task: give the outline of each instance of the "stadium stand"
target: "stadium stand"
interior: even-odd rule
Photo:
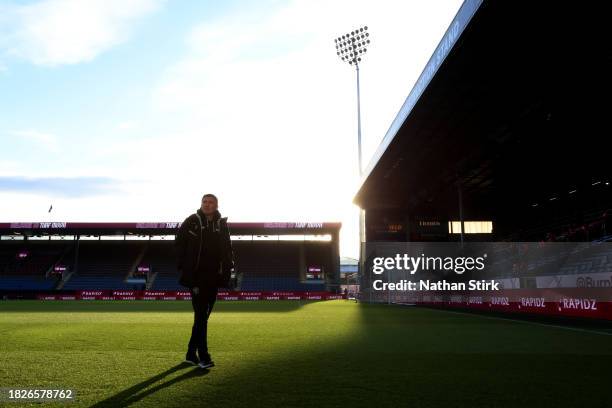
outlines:
[[[606,137],[600,129],[608,129],[606,109],[601,100],[612,88],[609,74],[611,57],[603,25],[592,24],[579,31],[559,29],[558,21],[577,21],[581,18],[570,4],[556,7],[538,3],[527,12],[514,3],[466,1],[447,30],[364,171],[362,182],[353,200],[365,213],[365,240],[369,242],[384,241],[534,241],[579,242],[611,240],[612,181]],[[461,219],[465,222],[489,220],[493,227],[481,233],[462,233],[445,227]],[[576,86],[560,86],[569,78],[577,79]],[[516,31],[516,21],[521,21],[521,29]]]
[[[58,223],[57,229],[43,231],[47,234],[40,236],[43,223],[16,224],[0,224],[0,234],[3,238],[0,247],[0,290],[58,290],[62,291],[89,290],[185,290],[178,283],[174,245],[174,235],[180,223],[112,224],[97,223],[83,224]],[[241,276],[239,289],[246,291],[307,291],[312,292],[337,289],[339,284],[339,263],[338,236],[340,223],[236,223],[230,226],[232,232],[236,269]],[[306,271],[313,266],[320,275],[310,276]],[[24,259],[18,259],[17,255],[19,250],[28,252]],[[139,267],[147,272],[138,272]]]
[[[417,80],[365,168],[353,201],[362,209],[364,252],[361,258],[361,299],[378,302],[420,304],[450,307],[610,319],[612,254],[611,243],[612,173],[609,162],[608,119],[606,97],[612,89],[612,55],[605,21],[589,9],[579,9],[570,3],[531,2],[527,8],[514,2],[466,0],[445,32]],[[491,252],[498,243],[501,253],[492,253],[484,272],[487,278],[504,278],[502,290],[489,293],[473,291],[453,295],[446,292],[420,294],[374,289],[367,265],[375,250],[384,252],[386,242],[398,249],[406,242],[425,243],[406,247],[427,247],[430,252],[439,244],[462,251],[483,245]],[[578,30],[567,30],[567,22],[589,21]],[[479,277],[476,273],[465,273],[464,278]]]

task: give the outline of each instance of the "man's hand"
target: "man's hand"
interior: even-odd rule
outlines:
[[[193,295],[197,295],[199,292],[199,288],[197,287],[193,287],[191,290]]]

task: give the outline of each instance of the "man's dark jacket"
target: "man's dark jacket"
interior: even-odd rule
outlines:
[[[229,230],[227,224],[227,217],[222,217],[217,210],[210,222],[199,208],[196,213],[191,215],[182,223],[176,236],[175,244],[177,256],[177,268],[180,274],[179,281],[181,285],[189,288],[201,285],[205,279],[208,285],[227,288],[230,282],[231,273],[234,266],[233,253]],[[210,228],[219,234],[218,246],[219,254],[219,265],[211,271],[205,271],[214,276],[207,276],[204,280],[202,266],[204,254],[202,250],[208,244],[202,241],[206,235],[204,228]]]

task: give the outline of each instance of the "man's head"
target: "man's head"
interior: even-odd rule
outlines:
[[[206,215],[210,215],[214,214],[218,207],[218,201],[217,197],[213,194],[206,194],[202,197],[201,204],[201,211]]]

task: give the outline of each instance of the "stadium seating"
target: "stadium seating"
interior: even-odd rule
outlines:
[[[297,277],[254,277],[244,276],[240,290],[247,291],[321,291],[325,290],[325,285],[321,283],[301,283]]]
[[[0,279],[0,289],[5,290],[50,290],[54,288],[56,284],[56,279],[52,278],[45,278],[44,276],[22,275],[3,275]]]
[[[79,242],[78,251],[74,242],[34,242],[24,245],[17,243],[2,246],[0,250],[0,289],[13,290],[48,290],[56,288],[66,290],[118,290],[143,289],[141,284],[128,283],[126,279],[139,264],[149,267],[148,288],[154,290],[185,290],[178,282],[175,257],[174,241],[84,241]],[[240,291],[325,291],[325,284],[320,281],[305,282],[303,269],[309,264],[326,265],[326,253],[315,243],[305,246],[303,242],[234,241],[234,248],[236,268],[242,275]],[[63,278],[48,273],[58,263],[68,268]],[[27,250],[28,256],[22,260],[17,257],[18,250]]]
[[[74,272],[63,286],[63,289],[132,289],[133,285],[124,281],[138,254],[142,249],[142,243],[120,241],[122,242],[81,242],[79,247],[78,262],[76,265],[72,265],[71,268]]]
[[[44,243],[36,242],[29,243],[15,242],[11,242],[4,245],[0,254],[0,289],[5,290],[44,290],[53,289],[57,283],[58,279],[56,276],[47,274],[53,266],[69,248],[69,244],[62,242],[48,242]],[[21,258],[17,255],[23,252],[26,256]]]
[[[604,211],[597,210],[582,214],[581,222],[572,222],[575,218],[567,218],[566,220],[560,221],[554,229],[545,234],[545,241],[552,242],[574,242],[597,241],[607,241],[612,240],[612,210],[609,209]]]
[[[583,243],[567,243],[549,245],[538,243],[526,243],[520,244],[523,259],[530,259],[526,263],[518,264],[518,249],[505,246],[500,247],[500,252],[491,254],[492,263],[482,273],[478,274],[477,278],[511,278],[515,277],[530,278],[541,276],[606,273],[612,273],[612,251],[609,244],[583,242]],[[531,257],[527,252],[534,252]]]
[[[162,290],[185,290],[185,287],[181,286],[178,282],[178,276],[169,276],[159,275],[156,276],[151,289]]]
[[[90,289],[101,289],[99,290],[109,289],[113,290],[120,289],[133,289],[132,285],[125,282],[123,277],[115,276],[86,276],[72,275],[70,279],[64,284],[63,289],[67,290]]]
[[[179,290],[184,289],[178,282],[176,267],[176,263],[174,247],[174,242],[151,241],[149,242],[145,253],[141,262],[142,265],[147,265],[150,269],[149,278],[152,283],[149,289],[170,290]]]

